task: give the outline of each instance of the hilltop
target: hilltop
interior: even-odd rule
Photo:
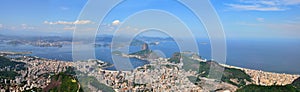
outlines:
[[[70,92],[78,92],[79,90],[79,86],[80,88],[78,81],[74,76],[69,74],[65,72],[61,72],[63,73],[60,73],[51,77],[51,82],[48,86],[43,89],[43,91],[48,92],[59,92],[59,91],[61,92],[69,90],[67,91]]]
[[[250,90],[254,90],[253,92],[275,92],[281,91],[290,92],[298,92],[300,87],[300,80],[299,75],[282,74],[276,73],[266,72],[258,70],[254,70],[227,65],[223,64],[219,64],[218,62],[210,60],[204,60],[199,56],[197,54],[193,54],[186,52],[181,53],[177,52],[175,52],[172,57],[167,60],[171,63],[179,64],[181,63],[183,64],[182,68],[187,71],[196,71],[197,73],[198,78],[196,77],[190,77],[192,82],[201,86],[201,79],[204,78],[212,79],[219,74],[222,74],[221,82],[225,82],[235,86],[238,87],[238,92],[249,92]],[[215,67],[213,68],[218,68],[220,69],[210,69],[213,65]],[[254,89],[258,89],[256,91]],[[197,66],[199,67],[194,67]],[[276,90],[278,91],[273,91]]]
[[[25,68],[24,66],[25,64],[26,63],[12,61],[9,59],[5,57],[1,56],[0,57],[0,71],[1,69],[0,74],[0,79],[15,79],[15,77],[20,75],[20,74],[16,72],[22,70],[26,69]],[[15,71],[10,71],[12,70],[17,70]]]
[[[298,75],[280,74],[242,68],[221,64],[212,60],[206,60],[202,58],[197,54],[190,52],[180,52],[174,53],[173,57],[169,58],[145,59],[150,63],[140,67],[139,67],[130,72],[122,71],[114,71],[102,69],[102,66],[106,65],[89,60],[86,62],[68,62],[43,59],[31,57],[27,57],[16,59],[16,62],[11,59],[2,57],[0,62],[13,63],[25,62],[28,65],[32,65],[31,69],[25,70],[29,73],[22,76],[16,75],[17,80],[10,79],[16,82],[12,84],[21,84],[19,88],[26,87],[31,89],[29,90],[20,89],[16,88],[15,90],[32,91],[62,91],[66,90],[75,91],[80,91],[84,90],[93,91],[101,90],[106,92],[115,91],[129,91],[136,90],[145,91],[162,89],[165,90],[186,90],[195,91],[200,90],[205,91],[228,91],[247,92],[250,90],[256,92],[274,92],[278,91],[299,92],[300,79]],[[42,84],[37,84],[29,80],[25,85],[21,82],[26,82],[26,78],[30,78],[30,80],[43,81],[49,81]],[[151,51],[145,48],[144,49],[135,55],[147,54]],[[219,80],[214,79],[215,76],[219,74],[223,77]],[[218,69],[212,70],[212,66],[220,68],[224,68],[224,71]],[[37,86],[31,87],[29,86],[34,84]],[[37,77],[29,77],[33,75]],[[264,82],[269,80],[269,83]],[[5,77],[6,80],[10,78]],[[20,83],[16,81],[21,80]],[[6,82],[5,85],[10,84]],[[23,76],[24,78],[18,78]],[[27,85],[28,82],[31,85]],[[157,85],[163,85],[163,87]]]
[[[218,64],[217,62],[213,61],[209,61],[205,62],[200,62],[199,70],[198,72],[201,77],[205,77],[210,78],[213,76],[217,76],[213,74],[222,74],[222,76],[221,81],[229,83],[238,87],[245,86],[248,82],[248,84],[252,81],[250,76],[243,71],[238,69],[224,67]],[[211,70],[210,68],[211,66],[215,66],[219,67],[224,68],[224,71],[220,71],[217,69],[216,69],[212,71]],[[209,74],[211,71],[212,73],[209,76]]]
[[[297,79],[293,81],[292,85],[300,91],[300,77],[298,78]]]

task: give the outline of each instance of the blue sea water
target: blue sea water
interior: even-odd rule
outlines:
[[[288,73],[296,74],[300,74],[300,40],[294,39],[293,40],[289,39],[281,40],[283,39],[272,39],[268,40],[245,40],[241,41],[231,40],[227,41],[227,47],[228,45],[227,52],[227,64],[237,66],[253,69],[269,71],[273,72]]]
[[[247,68],[267,71],[274,72],[287,73],[296,74],[300,74],[300,41],[298,40],[227,40],[227,60],[226,64]],[[11,45],[7,45],[3,43],[0,43],[0,51],[29,51],[33,52],[31,55],[45,58],[61,60],[72,61],[72,45],[66,45],[61,48],[53,47],[36,47],[28,45],[19,45],[15,46]],[[160,51],[167,57],[171,57],[173,53],[179,51],[178,47],[175,42],[165,41],[167,42],[162,42],[158,45],[150,45],[150,49]],[[107,47],[97,47],[95,52],[97,59],[107,62],[112,63],[111,52],[110,54],[111,49]],[[205,58],[210,59],[211,52],[211,48],[209,42],[209,41],[202,40],[198,42],[199,52],[201,56]],[[148,63],[149,62],[136,59],[130,59],[133,66],[137,67]],[[134,52],[140,50],[140,46],[131,46],[129,52]],[[107,68],[111,70],[114,70],[114,68]],[[208,43],[204,45],[202,42]]]

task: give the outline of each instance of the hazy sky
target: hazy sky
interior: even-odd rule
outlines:
[[[213,6],[218,14],[227,37],[230,38],[296,38],[298,39],[300,34],[300,0],[210,0]],[[71,35],[74,29],[74,25],[97,25],[93,19],[87,20],[78,20],[77,18],[87,1],[88,0],[0,0],[0,34],[9,34],[14,33],[18,34],[31,35],[34,33],[40,35],[46,35],[50,34],[55,35]],[[121,25],[128,17],[137,12],[148,9],[166,10],[176,16],[186,24],[196,34],[206,35],[205,31],[202,25],[193,14],[191,11],[174,0],[125,0],[124,2],[115,7],[101,24],[100,26],[100,30],[107,34],[113,33],[116,28]],[[125,29],[119,29],[122,30],[140,30],[133,25]],[[86,30],[96,30],[96,28],[91,28],[87,27]],[[174,30],[178,29],[176,25],[171,26]],[[93,12],[97,12],[96,8]],[[181,32],[181,34],[186,32]]]

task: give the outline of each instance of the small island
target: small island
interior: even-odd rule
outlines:
[[[300,88],[298,78],[299,80],[300,75],[285,74],[266,72],[259,70],[255,70],[237,67],[224,64],[220,64],[216,61],[203,59],[202,57],[194,53],[190,52],[176,52],[169,58],[154,58],[156,59],[150,58],[149,60],[149,56],[154,53],[149,48],[147,44],[143,44],[141,50],[127,55],[120,52],[117,54],[124,56],[124,57],[135,58],[148,61],[151,63],[137,68],[137,71],[155,71],[157,68],[157,66],[163,67],[174,69],[172,68],[182,69],[185,71],[192,73],[185,77],[192,83],[196,86],[195,88],[199,87],[205,91],[215,91],[219,92],[226,91],[234,92],[232,91],[243,92],[248,92],[249,90],[258,89],[258,90],[253,92],[280,92],[284,91],[293,92],[298,92]],[[222,76],[220,82],[216,82],[217,80],[212,79],[215,74],[221,74]],[[219,67],[225,69],[222,71],[210,71],[211,66]],[[217,87],[206,86],[204,85],[214,85]],[[212,74],[209,73],[212,72]]]
[[[0,56],[7,56],[20,55],[25,55],[32,54],[32,52],[18,52],[4,51],[0,51]]]
[[[203,59],[200,55],[192,52],[176,52],[169,58],[165,58],[159,57],[155,58],[151,58],[151,54],[156,54],[144,43],[140,51],[126,55],[120,52],[116,51],[113,53],[131,58],[135,58],[149,61],[149,64],[141,66],[131,71],[116,71],[108,70],[104,69],[113,65],[100,60],[93,60],[93,59],[74,62],[60,61],[41,58],[33,56],[26,56],[15,58],[11,58],[0,56],[1,67],[0,80],[1,91],[60,91],[66,90],[66,89],[78,92],[87,91],[103,91],[107,92],[128,91],[200,91],[208,92],[206,91],[222,92],[226,91],[231,92],[246,92],[250,91],[257,92],[300,92],[300,75],[284,74],[267,72],[237,67],[218,63],[217,61]],[[224,68],[224,71],[216,71],[210,70],[211,66]],[[214,74],[221,74],[222,76],[221,80],[214,79]]]

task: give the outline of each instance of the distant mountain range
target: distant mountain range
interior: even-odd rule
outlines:
[[[35,41],[40,40],[55,41],[72,41],[72,38],[68,37],[54,36],[22,36],[8,35],[0,34],[0,40],[22,40]]]

